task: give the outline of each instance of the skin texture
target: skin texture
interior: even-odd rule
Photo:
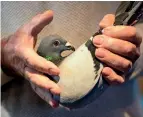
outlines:
[[[57,84],[50,80],[45,76],[44,77],[43,73],[47,73],[53,75],[57,75],[59,74],[59,70],[56,65],[55,65],[51,62],[39,56],[34,50],[35,44],[36,44],[37,36],[43,28],[51,22],[53,18],[53,12],[51,11],[46,11],[45,13],[39,14],[33,18],[32,19],[31,21],[26,24],[22,26],[12,35],[8,37],[8,39],[7,43],[1,44],[3,45],[2,50],[2,64],[11,70],[11,69],[15,71],[16,73],[21,75],[31,82],[45,89],[49,89],[52,93],[58,94],[60,93],[60,89]],[[52,104],[52,100],[48,103]]]
[[[125,80],[125,76],[128,71],[132,68],[132,66],[137,59],[139,58],[140,54],[140,45],[142,41],[142,39],[140,35],[136,32],[136,28],[132,26],[113,26],[115,20],[115,16],[111,14],[107,14],[109,15],[104,16],[99,25],[102,30],[102,35],[97,35],[99,36],[94,37],[93,41],[94,45],[98,48],[95,53],[96,57],[104,63],[110,67],[104,67],[102,71],[102,74],[110,84],[114,84],[123,83]],[[122,75],[119,75],[115,70],[122,72]]]
[[[57,75],[61,72],[60,71],[53,63],[37,55],[38,54],[34,51],[35,43],[36,45],[37,36],[43,28],[51,22],[53,18],[53,12],[51,11],[46,11],[45,13],[39,14],[26,24],[22,26],[12,35],[8,37],[4,43],[2,43],[2,64],[8,68],[23,76],[28,80],[33,83],[43,88],[50,90],[52,93],[59,94],[61,91],[60,87],[43,75],[43,73],[47,73],[51,75]],[[132,66],[139,56],[140,55],[139,50],[140,45],[141,41],[141,37],[137,35],[136,29],[134,27],[128,26],[113,26],[114,20],[115,20],[115,16],[111,14],[105,16],[99,25],[101,29],[104,29],[102,35],[99,35],[95,37],[93,41],[94,45],[98,48],[95,53],[96,57],[108,66],[109,67],[104,67],[102,74],[109,83],[114,84],[115,82],[122,83],[124,82],[125,74]],[[58,106],[52,99],[49,103],[51,106],[56,107]],[[118,70],[124,73],[123,75],[120,75],[115,72],[115,70]],[[100,38],[104,38],[103,40]]]

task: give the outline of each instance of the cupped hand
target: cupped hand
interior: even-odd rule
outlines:
[[[35,44],[36,44],[37,36],[43,28],[51,22],[53,18],[53,12],[49,10],[41,14],[36,15],[31,21],[26,24],[22,26],[12,35],[5,39],[6,40],[2,48],[2,64],[6,67],[18,74],[22,75],[23,76],[28,80],[38,86],[47,90],[49,90],[53,93],[55,94],[59,94],[60,93],[60,89],[57,84],[56,84],[47,77],[42,74],[45,73],[46,73],[50,75],[58,75],[60,71],[59,70],[57,66],[51,62],[39,56],[34,50]]]
[[[105,66],[102,71],[102,74],[107,81],[112,84],[118,84],[122,83],[126,80],[125,77],[127,73],[131,70],[133,65],[140,55],[140,46],[142,39],[138,34],[135,27],[131,26],[120,26],[122,25],[113,26],[115,20],[115,16],[111,14],[108,14],[102,19],[99,25],[102,30],[102,35],[95,36],[93,40],[93,43],[97,48],[95,52],[96,57],[105,64]]]

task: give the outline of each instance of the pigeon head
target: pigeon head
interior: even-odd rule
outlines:
[[[63,56],[62,57],[62,53],[66,51],[75,51],[75,49],[71,44],[61,37],[57,35],[51,35],[49,36],[48,36],[42,39],[42,40],[38,48],[37,53],[41,56],[45,58],[50,61],[51,61],[57,65],[58,64],[66,57],[69,55]]]

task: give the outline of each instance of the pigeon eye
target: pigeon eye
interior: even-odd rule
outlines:
[[[56,41],[55,40],[53,44],[55,47],[59,46],[60,42],[57,40]]]

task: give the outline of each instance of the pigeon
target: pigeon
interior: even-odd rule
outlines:
[[[85,107],[87,105],[91,103],[103,93],[109,86],[108,82],[104,80],[104,79],[101,74],[101,72],[104,66],[103,63],[98,60],[95,56],[96,47],[94,46],[92,41],[95,35],[102,34],[102,30],[99,30],[89,39],[84,43],[75,51],[74,47],[71,44],[61,37],[57,35],[52,35],[44,38],[40,44],[37,53],[41,56],[51,61],[56,64],[59,68],[60,72],[59,76],[47,76],[49,77],[61,87],[62,91],[60,95],[55,95],[50,92],[32,84],[32,87],[37,94],[43,99],[48,102],[49,98],[53,99],[61,105],[67,108],[73,109]],[[121,2],[121,3],[116,12],[115,24],[113,25],[131,25],[135,24],[139,20],[142,15],[142,2]],[[62,51],[70,50],[74,51],[73,53],[67,56],[63,57],[61,55]]]
[[[51,35],[44,38],[43,38],[38,48],[37,53],[41,56],[52,62],[58,66],[60,70],[60,75],[58,76],[52,76],[45,74],[46,75],[52,80],[58,84],[62,89],[60,96],[51,94],[53,99],[63,105],[70,104],[69,108],[72,108],[72,105],[70,105],[84,97],[88,94],[98,81],[99,78],[101,74],[101,71],[103,67],[102,63],[97,59],[96,59],[94,54],[95,52],[95,48],[92,42],[92,40],[89,40],[84,44],[77,49],[76,52],[65,57],[62,57],[61,54],[64,51],[70,50],[75,51],[75,48],[68,42],[60,36],[58,35]],[[40,98],[42,93],[42,98],[47,98],[44,95],[48,94],[47,99],[49,96],[50,91],[42,91],[45,89],[39,88],[41,87],[35,88],[34,84],[32,84],[33,89],[36,89],[35,92],[40,93]]]
[[[94,88],[95,84],[99,83],[99,79],[101,76],[101,72],[103,68],[103,64],[95,57],[95,49],[96,49],[92,42],[92,38],[82,45],[75,51],[75,49],[72,45],[60,36],[58,35],[51,35],[44,38],[43,38],[38,48],[37,53],[41,56],[57,65],[59,67],[60,71],[60,75],[58,76],[52,76],[45,74],[46,75],[52,80],[58,84],[62,89],[62,91],[60,95],[55,95],[50,92],[43,89],[32,84],[32,87],[39,96],[43,99],[49,100],[49,97],[51,97],[56,101],[62,105],[63,105],[71,109],[72,107],[73,109],[77,102],[78,104],[78,100],[80,100],[88,94]],[[64,57],[61,56],[62,51],[63,52],[68,50],[71,50],[76,52]],[[86,105],[86,103],[82,103],[81,105],[80,103],[80,107]]]

